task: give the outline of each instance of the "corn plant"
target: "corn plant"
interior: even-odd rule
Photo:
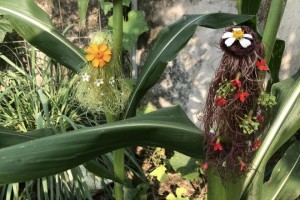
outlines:
[[[118,149],[130,146],[139,145],[159,146],[171,148],[194,158],[204,159],[203,144],[204,138],[200,131],[187,117],[181,108],[177,106],[158,110],[149,114],[135,117],[136,112],[139,102],[144,95],[158,80],[165,68],[168,61],[172,60],[191,38],[196,30],[197,26],[217,29],[233,25],[246,24],[255,29],[255,17],[260,1],[238,0],[239,11],[246,14],[237,15],[225,13],[186,15],[176,22],[162,29],[156,39],[155,45],[153,46],[143,67],[143,71],[134,85],[124,110],[115,116],[106,113],[107,124],[71,131],[66,134],[59,134],[43,137],[38,133],[28,132],[33,136],[29,137],[4,128],[0,129],[1,138],[0,161],[0,183],[2,184],[28,180],[58,173],[84,163],[88,165],[95,157],[117,149],[114,162],[123,165],[123,152]],[[221,175],[213,168],[207,171],[208,185],[208,199],[294,199],[299,196],[299,141],[294,138],[299,128],[299,76],[297,74],[290,78],[272,85],[272,93],[277,97],[277,105],[272,111],[274,116],[270,121],[270,127],[264,137],[261,145],[252,161],[251,168],[248,173],[243,176],[239,176],[239,180],[223,179]],[[48,16],[30,0],[20,0],[12,2],[0,0],[0,12],[10,23],[16,31],[30,43],[63,65],[77,73],[81,71],[83,66],[89,65],[82,50],[70,42],[56,30],[52,26]],[[270,10],[267,24],[264,30],[263,38],[266,48],[267,61],[272,75],[278,70],[283,42],[276,41],[276,35],[286,0],[273,0]],[[122,0],[113,1],[114,13],[112,51],[120,55],[122,32],[120,19]],[[112,179],[116,182],[115,199],[122,199],[124,195],[122,190],[128,186],[124,181],[124,173],[120,167],[116,166],[115,175]],[[267,163],[278,150],[285,151],[284,155],[279,158],[268,181],[264,180]],[[116,56],[116,66],[120,68],[120,56]],[[273,50],[274,45],[280,46]],[[111,59],[106,56],[106,62]],[[89,79],[85,76],[85,80]]]

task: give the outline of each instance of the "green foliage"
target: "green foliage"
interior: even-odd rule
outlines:
[[[10,33],[12,32],[12,28],[10,24],[7,20],[2,18],[1,16],[0,18],[0,43],[2,43],[6,34],[6,33]]]
[[[139,117],[129,119],[100,126],[91,127],[68,132],[68,134],[59,134],[42,138],[12,146],[0,149],[0,176],[1,178],[0,183],[16,182],[57,173],[71,168],[88,161],[97,156],[108,152],[112,150],[128,146],[139,145],[161,146],[168,147],[197,158],[202,158],[202,151],[194,151],[200,147],[201,148],[203,142],[202,137],[198,130],[179,107],[173,107],[164,109]],[[47,163],[47,168],[43,167]]]
[[[0,13],[9,21],[11,25],[18,33],[20,35],[31,44],[46,54],[50,57],[53,58],[63,65],[77,72],[81,67],[81,66],[85,61],[82,50],[81,50],[60,33],[52,26],[49,16],[31,0],[18,0],[14,1],[0,0]]]
[[[160,165],[156,167],[150,174],[151,176],[156,178],[160,183],[164,182],[168,177],[167,173],[166,175],[166,170],[167,170],[165,166],[164,165]]]
[[[259,9],[261,2],[261,0],[236,0],[237,4],[238,13],[241,14],[243,14],[256,15]]]
[[[88,8],[89,0],[77,0],[79,11],[80,24],[83,24],[84,20],[85,22],[86,17],[86,13]]]
[[[199,178],[199,174],[197,170],[198,170],[199,167],[196,162],[196,159],[192,158],[178,152],[175,152],[175,153],[169,161],[172,167],[176,172],[181,174],[184,179],[191,181],[196,179]]]
[[[188,191],[184,188],[176,188],[176,192],[175,190],[176,196],[174,194],[170,193],[166,198],[168,200],[187,200],[190,198],[184,197],[181,196],[183,195]]]
[[[130,52],[133,46],[137,41],[139,36],[143,33],[147,31],[148,31],[148,26],[146,21],[144,12],[140,11],[131,10],[128,14],[128,20],[124,21],[123,22],[123,48],[129,50]],[[113,26],[113,17],[111,17],[109,18],[109,22],[108,24],[111,29]]]
[[[290,200],[295,199],[299,197],[300,191],[299,183],[300,171],[300,142],[298,141],[291,145],[288,149],[283,157],[278,161],[273,170],[273,172],[268,182],[264,183],[262,193],[262,199],[283,199]]]

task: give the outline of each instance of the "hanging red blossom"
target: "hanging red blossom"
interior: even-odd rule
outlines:
[[[215,98],[215,102],[216,102],[218,107],[222,107],[224,105],[229,101],[222,97],[218,97],[220,98]]]
[[[237,87],[241,88],[241,83],[238,77],[237,79],[235,79],[230,81],[233,87],[234,86],[239,86]]]
[[[207,170],[209,168],[209,164],[206,162],[202,164],[202,168],[203,170]]]
[[[263,58],[263,60],[259,61],[256,62],[256,65],[259,70],[265,71],[269,70],[269,68],[266,64],[266,62]]]
[[[264,120],[264,116],[263,115],[259,115],[258,114],[257,119],[260,124],[263,124]]]
[[[215,151],[219,150],[222,151],[223,149],[222,145],[220,143],[220,139],[217,139],[216,143],[214,145],[214,151]]]
[[[244,102],[249,95],[249,94],[246,90],[246,92],[241,91],[243,90],[238,90],[238,92],[235,97],[235,99],[239,99],[243,104]]]
[[[255,140],[253,144],[252,145],[252,149],[255,150],[256,150],[260,147],[261,143],[259,140]]]
[[[245,163],[241,160],[240,163],[240,171],[244,171],[247,167],[247,164]]]

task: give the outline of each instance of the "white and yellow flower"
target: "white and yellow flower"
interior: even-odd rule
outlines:
[[[251,41],[248,39],[253,39],[252,35],[250,34],[245,34],[243,30],[240,28],[232,28],[232,32],[226,32],[223,34],[222,39],[227,39],[225,40],[225,44],[228,48],[229,47],[237,40],[239,41],[240,45],[244,48],[246,48],[251,45]]]

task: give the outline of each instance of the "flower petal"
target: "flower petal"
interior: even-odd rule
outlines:
[[[233,33],[231,32],[225,32],[222,37],[222,39],[226,39],[232,37],[233,37]]]
[[[100,45],[99,46],[99,50],[100,52],[104,52],[108,47],[104,44]]]
[[[252,35],[250,34],[245,34],[243,35],[246,39],[247,38],[253,39]]]
[[[94,59],[92,62],[92,66],[94,67],[98,67],[99,65],[99,59]]]
[[[225,44],[228,48],[229,47],[235,42],[235,38],[231,37],[225,40]]]
[[[86,56],[86,60],[89,61],[93,60],[95,57],[93,54],[87,54]]]
[[[102,59],[99,60],[99,65],[100,67],[104,67],[105,63],[106,64],[104,60]]]
[[[111,60],[111,56],[109,55],[104,55],[103,58],[104,61],[109,62]]]
[[[247,39],[243,38],[242,37],[239,41],[239,42],[243,48],[246,48],[251,45],[251,41]]]

